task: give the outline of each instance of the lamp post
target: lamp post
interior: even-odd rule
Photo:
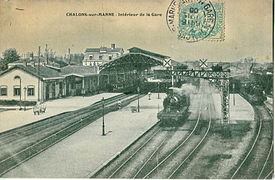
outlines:
[[[138,112],[140,112],[139,97],[140,89],[138,85],[137,89],[138,95]]]
[[[160,86],[159,88],[160,82],[158,82],[158,99],[160,99],[160,93],[159,95]]]
[[[26,111],[26,89],[28,88],[24,87],[24,111]]]
[[[19,103],[20,107],[19,110],[23,109],[22,108],[21,105],[22,101],[21,90],[21,77],[19,76],[15,76],[14,79],[19,79],[20,84],[19,88],[20,87],[19,93],[20,97],[20,102]]]
[[[102,136],[105,136],[105,128],[104,115],[104,105],[105,107],[104,102],[104,96],[102,99],[102,109],[103,107],[102,114],[102,118],[103,116],[102,123]]]

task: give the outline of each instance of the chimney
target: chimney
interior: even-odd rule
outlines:
[[[111,44],[111,49],[115,49],[115,44]]]

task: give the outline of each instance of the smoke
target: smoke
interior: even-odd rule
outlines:
[[[180,95],[191,95],[189,94],[197,93],[197,89],[196,86],[193,85],[189,83],[188,84],[184,84],[180,87],[182,88],[174,88],[174,87],[172,88],[174,93],[176,93]]]

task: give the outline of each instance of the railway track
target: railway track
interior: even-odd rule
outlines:
[[[191,160],[192,156],[197,152],[205,140],[210,130],[212,121],[211,118],[209,119],[207,129],[203,131],[205,131],[203,136],[201,137],[195,133],[198,126],[196,126],[185,140],[180,144],[176,147],[174,149],[169,155],[165,156],[165,158],[160,162],[150,171],[144,176],[142,177],[143,179],[148,178],[168,178],[166,179],[174,178],[178,175],[177,173],[181,170],[182,170],[183,166],[187,164],[188,160]],[[198,120],[201,116],[201,106],[200,108]],[[188,141],[188,147],[186,144]],[[209,107],[208,110],[209,112]]]
[[[62,129],[75,122],[77,122],[82,119],[89,115],[95,111],[98,111],[101,107],[101,103],[95,103],[89,107],[79,110],[63,114],[62,114],[33,123],[20,127],[22,128],[17,128],[6,133],[2,133],[0,136],[0,140],[1,144],[0,149],[1,154],[0,155],[0,163],[4,159],[10,156],[11,153],[20,151],[26,147],[29,146],[43,138],[55,133],[56,133]],[[124,95],[120,95],[106,100],[106,105],[109,105],[117,101],[128,97]],[[9,150],[6,152],[5,154],[5,150]],[[20,146],[17,145],[20,143]]]
[[[33,132],[37,127],[38,131],[42,124],[43,125],[45,126],[47,124],[50,126],[60,121],[64,120],[64,118],[68,118],[75,114],[78,110],[77,111],[62,113],[55,116],[46,118],[39,121],[35,122],[16,128],[0,133],[0,143],[5,144],[8,142],[3,142],[3,141],[8,139],[12,141],[13,141],[12,137],[17,138],[16,136],[25,135],[27,135],[30,131]],[[100,107],[100,101],[93,103],[92,105],[81,109],[81,112],[78,112],[78,116],[79,115],[89,112],[88,111],[94,110]],[[108,101],[112,102],[121,98],[123,98],[127,96],[124,94],[119,94],[121,95],[114,96],[106,99],[106,101]]]
[[[20,127],[0,134],[0,143],[1,141],[0,150],[0,177],[6,173],[34,156],[38,154],[72,134],[91,123],[102,115],[102,104],[100,101],[95,103],[88,107],[75,111],[67,113],[62,114]],[[117,101],[122,101],[121,105],[124,106],[137,99],[137,95],[132,96],[122,95],[124,94],[109,98],[105,100],[105,108],[104,112],[107,113],[112,111],[117,110]]]
[[[238,166],[232,171],[231,179],[247,178],[252,179],[263,179],[270,178],[273,173],[273,148],[274,144],[272,139],[273,131],[273,125],[272,121],[273,117],[271,113],[265,108],[260,106],[256,106],[258,107],[253,107],[258,115],[259,123],[256,135],[252,144],[248,150],[244,157],[240,162]]]
[[[129,155],[124,157],[122,155],[107,166],[104,167],[94,174],[91,178],[150,178],[148,177],[156,178],[153,175],[161,173],[160,167],[165,164],[171,162],[171,159],[177,158],[184,148],[186,143],[191,141],[195,141],[196,143],[195,147],[188,150],[188,151],[185,155],[185,160],[178,166],[173,169],[172,173],[167,176],[156,177],[159,178],[168,178],[174,177],[183,164],[186,163],[199,148],[202,144],[206,137],[209,132],[211,125],[211,119],[208,123],[205,133],[202,137],[195,135],[200,122],[201,117],[202,103],[200,103],[199,112],[197,119],[193,127],[191,132],[183,136],[175,135],[175,132],[180,133],[180,131],[175,131],[178,129],[175,129],[169,134],[162,129],[155,133],[149,138],[147,136],[146,140],[142,140],[142,143],[139,143],[139,147],[134,150],[128,150],[132,152],[130,153],[128,152]],[[174,142],[174,146],[171,146],[172,138],[173,135],[181,138],[178,142]],[[153,143],[157,136],[162,136],[157,143]],[[196,136],[195,140],[191,140],[192,136]],[[167,133],[164,135],[162,134]]]
[[[188,161],[189,160],[192,158],[202,145],[206,139],[206,138],[208,135],[210,131],[212,123],[212,119],[211,115],[210,108],[211,107],[209,103],[208,109],[209,115],[209,120],[206,132],[205,133],[199,142],[195,147],[186,157],[175,169],[169,176],[168,179],[175,178],[179,178],[177,173],[181,170],[181,169]]]

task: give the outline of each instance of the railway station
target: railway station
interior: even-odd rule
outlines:
[[[20,81],[20,89],[28,84],[22,84],[25,75],[35,77],[34,82],[40,81],[40,86],[35,89],[35,102],[38,98],[40,105],[25,104],[28,100],[21,97],[20,91],[20,106],[2,107],[1,117],[8,117],[0,120],[0,141],[1,145],[0,162],[0,177],[9,178],[149,178],[194,178],[191,168],[197,168],[203,172],[198,178],[236,178],[243,177],[242,173],[251,171],[247,169],[240,171],[246,159],[250,158],[247,151],[256,136],[256,140],[264,136],[271,136],[272,111],[265,106],[263,100],[252,101],[250,93],[236,92],[237,79],[231,76],[232,71],[228,65],[214,64],[207,66],[206,61],[200,61],[198,66],[190,66],[173,61],[169,56],[156,53],[136,47],[133,47],[126,53],[100,66],[98,74],[86,66],[85,71],[78,67],[70,66],[55,71],[55,77],[46,77],[29,70],[36,67],[16,66],[1,73],[0,77],[9,78]],[[207,173],[204,165],[211,161],[216,161],[211,168],[215,174]],[[269,155],[263,168],[270,167]],[[261,148],[255,140],[255,154]],[[271,141],[264,141],[265,145],[272,148]],[[262,156],[268,155],[272,150],[266,149]],[[20,78],[14,78],[15,73],[21,73]],[[215,147],[212,152],[207,149]]]

